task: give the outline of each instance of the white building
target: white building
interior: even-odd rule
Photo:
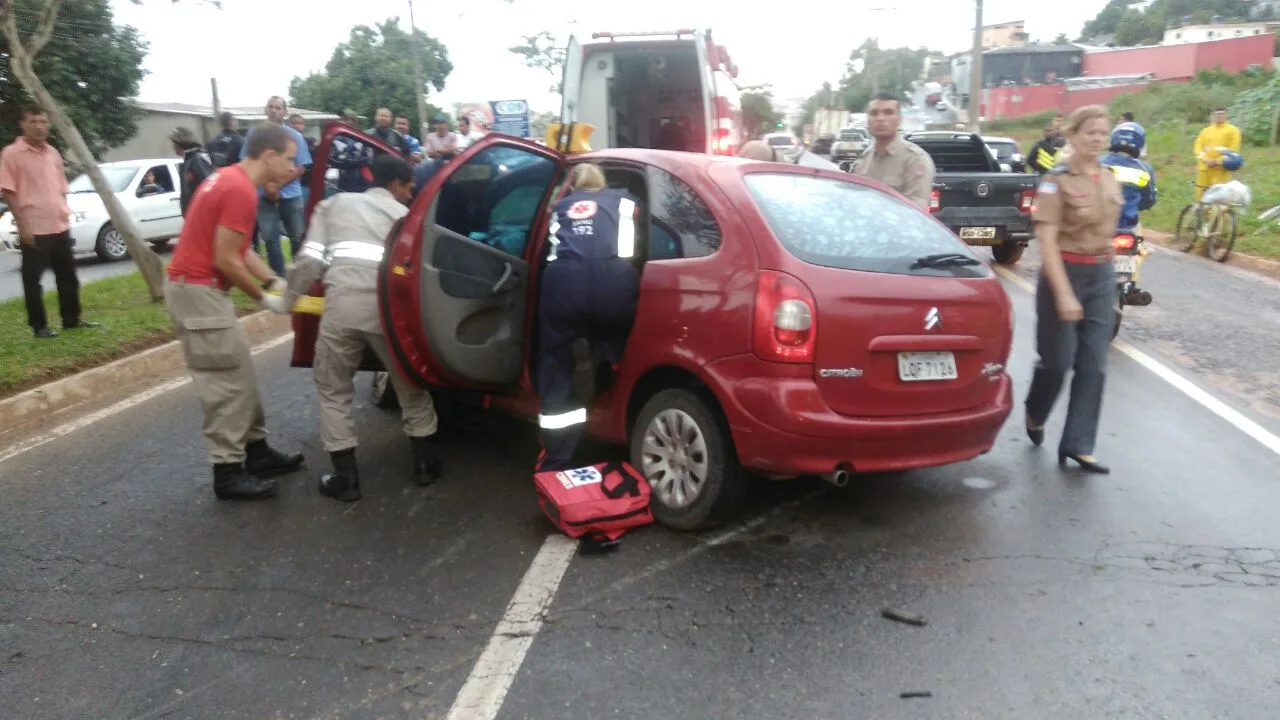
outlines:
[[[1168,45],[1173,44],[1194,43],[1267,34],[1272,33],[1277,23],[1259,22],[1255,23],[1188,25],[1166,30],[1162,44]]]

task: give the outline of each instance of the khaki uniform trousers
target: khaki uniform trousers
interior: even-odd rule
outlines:
[[[314,361],[314,374],[319,398],[321,436],[326,452],[336,452],[354,448],[359,444],[351,411],[355,394],[354,377],[359,368],[366,346],[372,348],[389,374],[401,407],[404,433],[410,437],[427,437],[436,433],[438,424],[432,398],[426,390],[404,382],[393,370],[387,354],[385,338],[379,333],[348,327],[336,322],[327,313],[322,316]]]
[[[188,370],[203,407],[203,431],[212,465],[244,462],[246,444],[267,438],[264,412],[257,384],[249,345],[236,316],[234,304],[227,293],[212,287],[173,281],[166,285],[167,308],[183,350]]]

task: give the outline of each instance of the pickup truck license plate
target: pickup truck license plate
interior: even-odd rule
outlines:
[[[959,237],[963,240],[992,240],[996,238],[996,227],[965,227],[960,229]]]
[[[1118,256],[1113,259],[1113,265],[1114,269],[1117,274],[1132,274],[1136,272],[1137,268],[1137,256]]]
[[[898,356],[899,376],[903,382],[953,380],[958,378],[958,374],[954,354],[948,351],[938,352],[900,352]]]

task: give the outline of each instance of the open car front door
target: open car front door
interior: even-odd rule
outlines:
[[[531,299],[530,268],[541,245],[534,240],[546,232],[549,199],[564,176],[566,165],[564,155],[523,139],[490,133],[443,166],[423,189],[390,246],[379,281],[381,314],[390,354],[406,379],[431,387],[462,387],[500,395],[517,391],[523,373],[526,332]]]
[[[373,158],[384,153],[397,152],[393,148],[345,123],[330,121],[324,125],[321,141],[314,154],[311,175],[303,178],[311,191],[304,215],[308,226],[314,209],[319,202],[339,192],[362,192],[372,186],[370,166]],[[316,313],[294,311],[292,321],[295,334],[291,367],[312,367],[320,318]],[[361,370],[379,371],[383,369],[374,352],[367,350],[360,366]],[[322,282],[316,284],[308,293],[313,298],[321,298],[325,294]],[[296,253],[301,249],[302,239],[291,239],[291,250]],[[322,303],[306,303],[322,307]],[[390,233],[393,238],[398,227]]]

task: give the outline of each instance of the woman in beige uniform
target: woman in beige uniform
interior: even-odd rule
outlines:
[[[1120,187],[1111,172],[1099,164],[1099,156],[1108,149],[1110,125],[1107,110],[1099,105],[1077,109],[1068,120],[1067,135],[1072,153],[1043,176],[1033,214],[1042,255],[1042,268],[1037,291],[1037,349],[1039,357],[1026,403],[1026,433],[1037,446],[1044,441],[1044,426],[1063,385],[1067,370],[1074,369],[1065,426],[1058,448],[1060,466],[1071,460],[1090,473],[1106,474],[1111,471],[1093,455],[1098,426],[1117,293],[1112,265],[1114,234],[1123,202]]]

